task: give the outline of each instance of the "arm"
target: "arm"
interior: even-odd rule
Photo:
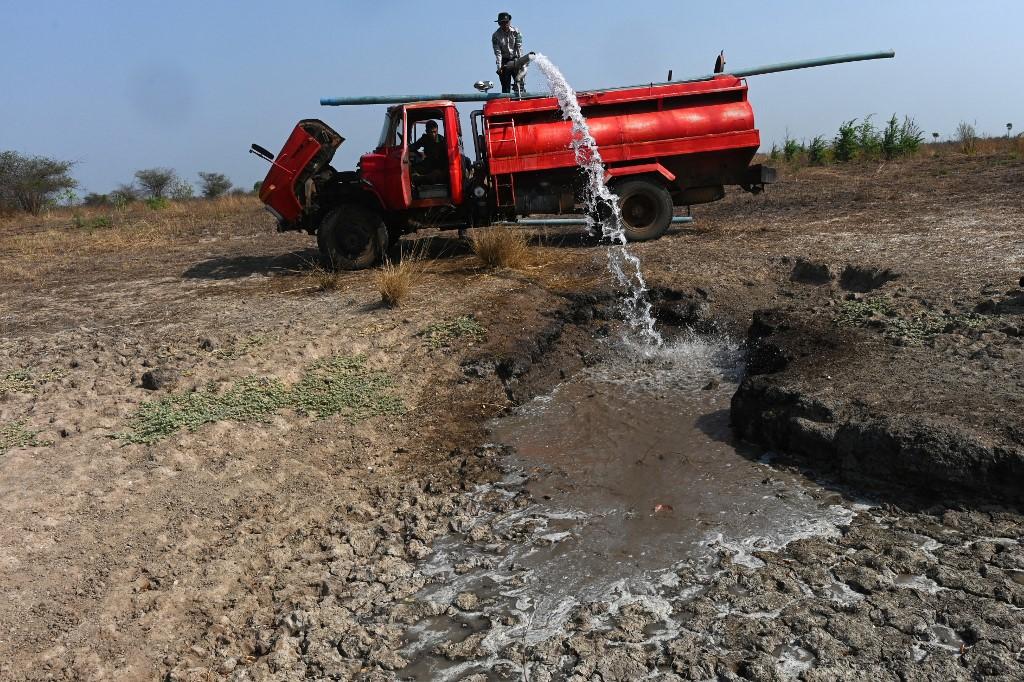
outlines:
[[[492,34],[492,48],[495,56],[496,62],[496,68],[500,71],[502,64],[502,55],[498,37],[497,32],[494,33],[496,34]]]
[[[516,59],[522,57],[522,51],[523,39],[521,31],[516,30],[515,35],[513,53],[513,57]]]
[[[414,142],[415,143],[410,144],[408,150],[411,152],[420,150],[424,144],[424,139],[421,135],[421,138]]]

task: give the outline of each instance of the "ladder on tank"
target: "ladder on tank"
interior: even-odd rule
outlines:
[[[515,123],[514,118],[506,122],[495,123],[485,120],[488,159],[494,159],[493,148],[493,143],[512,143],[514,158],[519,157]],[[515,187],[514,174],[508,173],[497,175],[493,175],[496,206],[500,208],[510,208],[515,206]],[[492,130],[496,135],[499,130],[504,136],[499,138],[492,136]]]

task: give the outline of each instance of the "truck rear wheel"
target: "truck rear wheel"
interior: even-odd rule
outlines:
[[[672,198],[666,188],[659,184],[648,180],[626,180],[612,189],[618,196],[624,230],[627,241],[644,241],[656,239],[663,235],[670,226],[672,218]]]
[[[318,246],[322,265],[331,270],[356,270],[368,268],[377,263],[384,249],[381,239],[386,240],[387,230],[381,217],[377,212],[357,204],[343,204],[328,214],[320,224],[317,235]]]

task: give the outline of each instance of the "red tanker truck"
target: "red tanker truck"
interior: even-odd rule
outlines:
[[[316,235],[324,266],[340,269],[362,269],[376,264],[401,235],[424,227],[465,228],[512,221],[533,214],[579,214],[585,182],[571,148],[571,122],[564,120],[556,98],[548,95],[515,97],[470,94],[434,98],[408,97],[324,99],[321,104],[390,103],[376,149],[362,156],[355,171],[338,171],[329,164],[343,138],[322,120],[300,120],[277,157],[257,144],[250,150],[273,164],[260,188],[259,197],[277,218],[279,231],[303,230]],[[619,198],[627,241],[656,240],[669,228],[675,208],[722,199],[727,184],[756,193],[775,178],[774,169],[750,163],[760,144],[744,75],[891,55],[879,52],[875,55],[850,55],[694,79],[578,93],[577,98],[600,151],[610,188]],[[445,143],[442,172],[417,173],[418,155],[411,150],[430,120],[438,124]],[[474,158],[464,155],[463,130],[455,103],[473,98],[486,102],[469,116]]]

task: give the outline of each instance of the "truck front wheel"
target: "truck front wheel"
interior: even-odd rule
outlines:
[[[382,239],[386,241],[387,230],[381,217],[377,212],[357,204],[343,204],[329,213],[320,224],[317,234],[317,238],[321,261],[324,267],[333,270],[356,270],[368,268],[377,263],[384,248]]]
[[[672,218],[672,198],[666,188],[659,184],[648,180],[627,180],[612,189],[618,196],[624,230],[627,241],[644,241],[656,239],[663,235],[670,226]]]

